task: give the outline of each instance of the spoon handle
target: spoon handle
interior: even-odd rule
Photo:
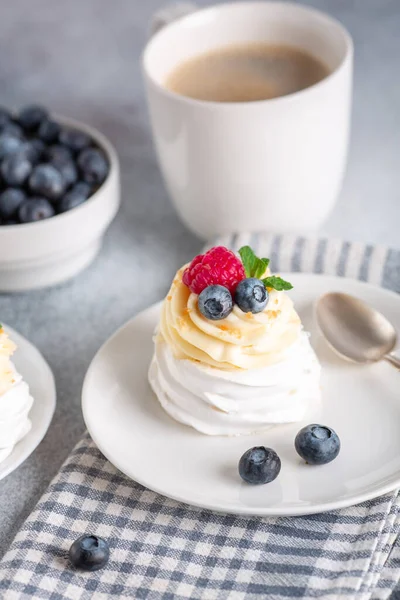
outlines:
[[[386,354],[383,358],[388,362],[398,369],[400,369],[400,358],[396,357],[393,353],[389,353],[391,354]]]

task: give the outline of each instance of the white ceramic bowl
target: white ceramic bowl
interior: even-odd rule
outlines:
[[[120,201],[120,183],[118,158],[115,150],[108,140],[96,130],[75,120],[57,117],[57,121],[68,127],[79,129],[88,134],[105,153],[110,165],[109,174],[99,189],[83,204],[67,212],[39,222],[6,226],[0,226],[0,292],[21,291],[54,285],[72,277],[89,265],[100,250],[104,233],[117,213]]]

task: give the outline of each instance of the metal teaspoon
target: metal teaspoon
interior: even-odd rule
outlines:
[[[385,360],[400,370],[400,358],[396,357],[393,352],[397,342],[397,334],[392,324],[380,313],[360,300],[344,293],[332,292],[324,295],[318,300],[316,308],[317,320],[321,330],[327,341],[338,354],[345,358],[358,363],[368,363]]]

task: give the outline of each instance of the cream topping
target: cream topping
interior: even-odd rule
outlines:
[[[183,267],[176,275],[163,306],[160,320],[159,335],[169,344],[175,357],[194,360],[221,369],[251,369],[260,368],[280,361],[284,353],[299,337],[301,329],[301,323],[290,298],[283,292],[270,290],[269,301],[264,311],[258,314],[244,313],[235,305],[231,314],[225,319],[217,321],[208,320],[199,311],[197,302],[198,296],[192,293],[182,282]]]

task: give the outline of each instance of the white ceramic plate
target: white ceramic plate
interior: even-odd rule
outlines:
[[[138,315],[119,330],[100,350],[90,366],[83,388],[83,414],[89,432],[104,455],[126,475],[152,490],[182,502],[222,512],[251,515],[302,515],[346,507],[380,495],[400,486],[400,373],[387,363],[361,366],[343,361],[330,350],[317,331],[313,316],[313,305],[319,296],[328,291],[342,291],[358,296],[384,313],[400,332],[400,298],[396,294],[358,281],[320,275],[292,274],[285,276],[295,285],[291,294],[305,326],[312,334],[312,341],[323,367],[322,385],[323,399],[321,406],[311,412],[302,424],[279,426],[263,433],[241,437],[209,437],[175,422],[164,413],[147,382],[147,371],[152,353],[152,334],[158,319],[160,305],[156,305]],[[304,424],[318,422],[333,427],[341,437],[342,449],[337,459],[328,465],[318,467],[306,465],[295,452],[293,443],[297,432]],[[255,445],[268,445],[278,452],[282,461],[282,471],[276,481],[263,486],[251,486],[241,482],[236,466],[243,452]]]
[[[47,431],[53,416],[56,404],[56,389],[53,374],[48,364],[40,352],[22,336],[8,326],[3,326],[18,347],[12,359],[18,371],[29,385],[31,394],[35,400],[29,415],[32,427],[28,434],[19,442],[15,446],[10,455],[0,463],[0,481],[24,462],[39,444]]]

